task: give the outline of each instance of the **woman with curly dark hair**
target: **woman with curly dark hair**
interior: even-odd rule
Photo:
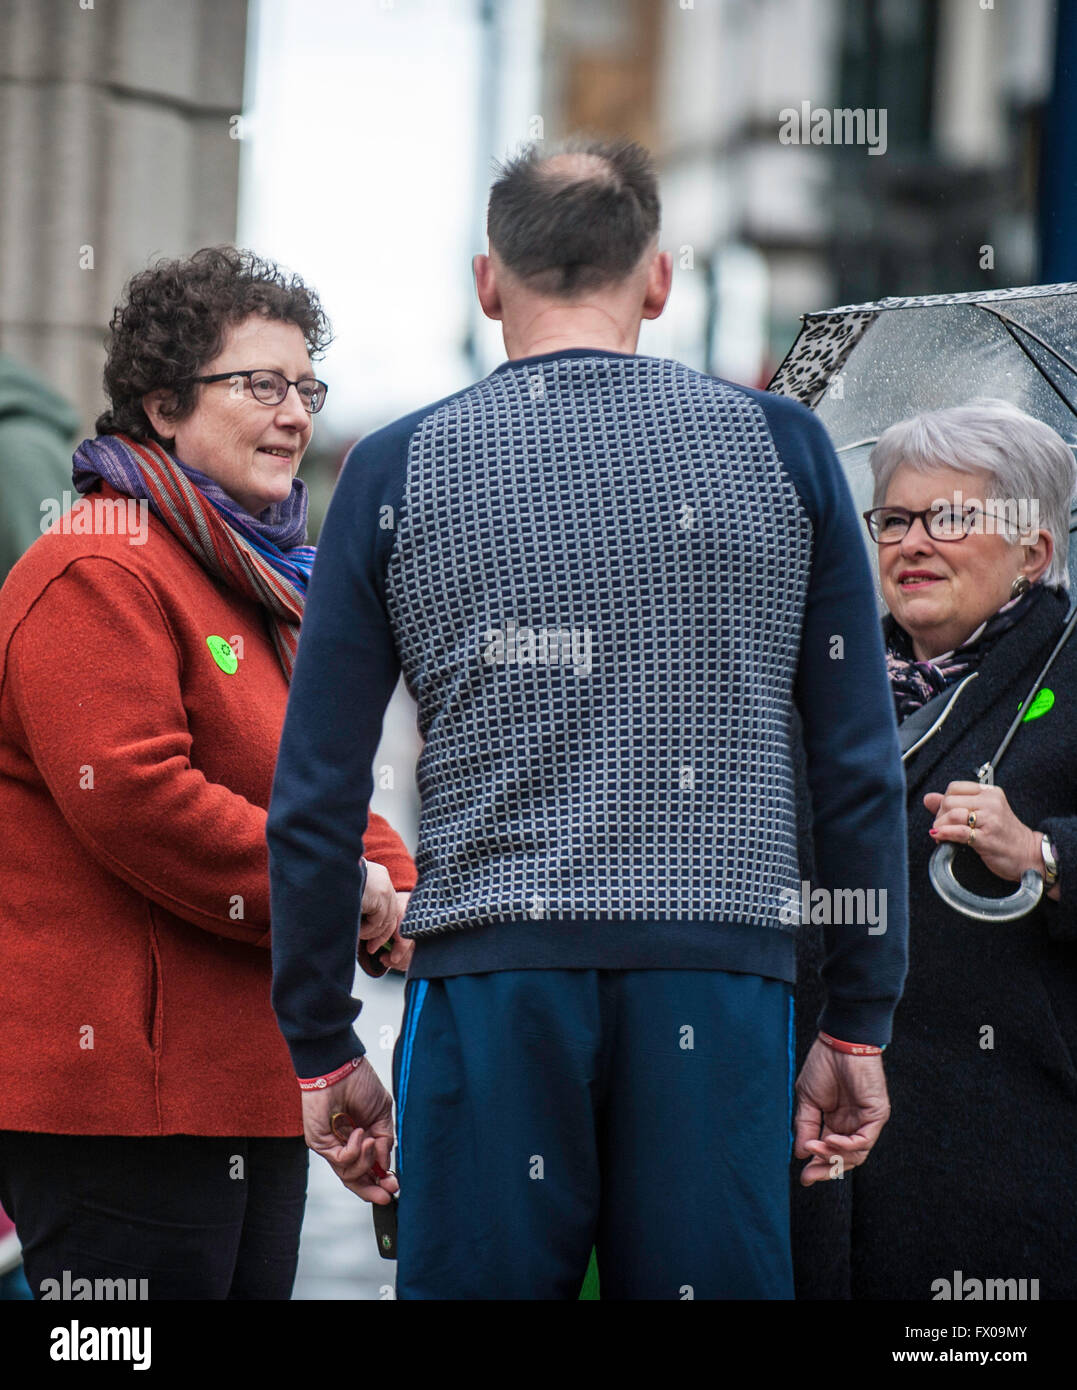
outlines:
[[[174,1298],[289,1298],[296,1266],[308,1168],[298,1085],[272,1011],[266,811],[313,551],[306,543],[307,492],[296,474],[326,392],[310,363],[328,343],[329,326],[314,292],[250,253],[222,246],[136,274],[113,318],[105,382],[111,405],[74,456],[75,503],[15,566],[0,595],[0,896],[0,1200],[16,1220],[30,1285],[36,1297],[114,1297]],[[384,821],[372,815],[364,849],[368,864],[361,951],[392,941],[416,873],[404,845]]]

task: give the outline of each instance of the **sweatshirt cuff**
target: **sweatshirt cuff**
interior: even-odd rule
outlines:
[[[896,1001],[862,1001],[834,1000],[827,1003],[817,1022],[819,1030],[846,1042],[884,1047],[891,1042],[893,1014],[896,1008]]]
[[[327,1077],[358,1058],[365,1056],[365,1048],[353,1030],[346,1028],[333,1036],[312,1041],[288,1040],[289,1049],[298,1081],[309,1082]]]

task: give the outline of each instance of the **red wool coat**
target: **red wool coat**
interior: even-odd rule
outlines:
[[[79,1134],[288,1136],[302,1134],[299,1089],[270,1004],[270,917],[266,815],[288,688],[269,635],[263,608],[216,581],[156,518],[147,515],[144,545],[120,534],[70,534],[95,497],[120,497],[106,484],[29,549],[0,593],[0,1128]],[[372,814],[365,842],[366,857],[387,867],[398,891],[415,886],[415,867],[403,843],[383,819]],[[211,635],[228,640],[240,656],[234,673],[221,668],[206,641]]]

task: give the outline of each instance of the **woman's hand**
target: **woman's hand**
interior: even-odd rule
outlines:
[[[400,919],[395,893],[388,870],[382,865],[366,861],[367,872],[366,881],[361,907],[360,939],[372,953],[393,935]]]
[[[403,972],[407,971],[414,949],[414,941],[410,939],[404,939],[395,933],[391,943],[392,950],[388,960],[390,968]],[[411,892],[396,892],[396,900],[399,913],[397,931],[403,919]]]
[[[931,832],[935,841],[967,845],[977,853],[991,872],[1005,881],[1019,882],[1024,872],[1032,867],[1043,876],[1042,834],[1024,824],[1013,812],[1002,789],[997,786],[986,786],[976,782],[956,781],[949,784],[945,793],[930,792],[923,797],[925,808],[936,816]],[[1058,898],[1057,883],[1049,895]],[[970,813],[974,813],[974,825],[969,824]]]
[[[393,889],[389,873],[383,866],[367,861],[367,880],[363,898],[359,949],[374,954],[386,941],[392,945],[388,961],[389,967],[401,971],[407,971],[414,948],[414,941],[401,939],[396,933],[405,913],[410,892],[397,892]]]

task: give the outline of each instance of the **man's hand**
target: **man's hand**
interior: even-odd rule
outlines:
[[[802,1171],[800,1181],[804,1186],[842,1175],[844,1170],[864,1163],[891,1113],[881,1056],[854,1056],[839,1052],[817,1039],[809,1052],[796,1083],[795,1156],[810,1159]]]
[[[302,1091],[304,1134],[308,1147],[326,1159],[346,1187],[368,1202],[385,1205],[399,1188],[395,1175],[377,1181],[371,1170],[375,1160],[388,1171],[394,1139],[391,1097],[364,1056],[357,1068],[343,1080],[323,1090]],[[330,1118],[337,1111],[345,1112],[356,1127],[343,1145],[333,1133]]]

